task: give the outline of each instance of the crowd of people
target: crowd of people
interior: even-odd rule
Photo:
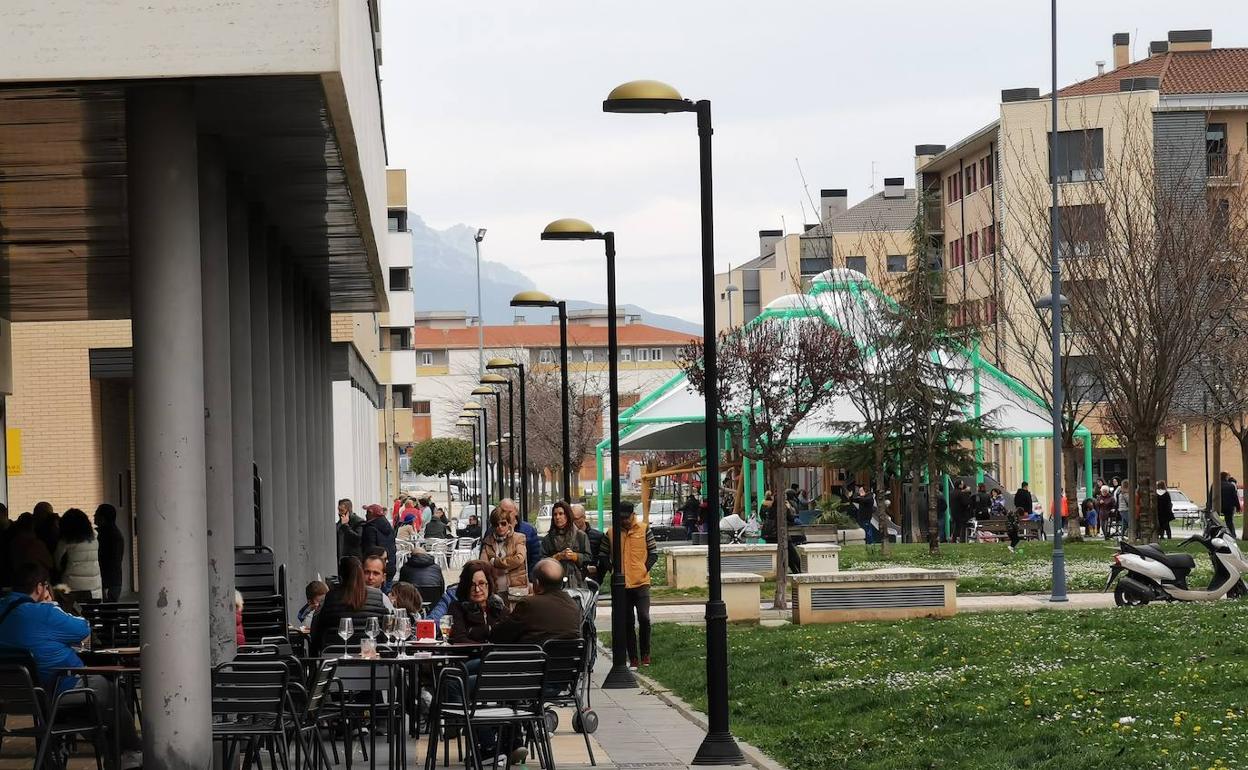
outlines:
[[[98,505],[92,520],[82,509],[70,508],[58,515],[49,502],[38,502],[32,511],[23,513],[11,522],[6,505],[0,504],[0,585],[10,585],[14,581],[16,569],[25,564],[37,564],[45,570],[57,591],[79,601],[88,599],[117,601],[122,588],[122,568],[125,549],[124,537],[117,525],[117,510],[109,504]]]

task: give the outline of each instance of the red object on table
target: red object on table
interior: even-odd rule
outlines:
[[[436,635],[436,623],[432,620],[421,619],[417,621],[416,640],[434,639]]]

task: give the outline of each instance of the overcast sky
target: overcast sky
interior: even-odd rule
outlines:
[[[693,115],[606,115],[600,102],[617,83],[646,77],[668,81],[689,98],[713,100],[715,128],[716,269],[757,256],[757,230],[785,227],[791,233],[815,218],[808,203],[824,187],[848,187],[851,205],[881,188],[884,176],[905,176],[912,185],[914,144],[954,142],[996,118],[1001,89],[1034,86],[1046,93],[1049,76],[1049,3],[1032,1],[964,0],[855,3],[820,0],[633,0],[607,3],[582,0],[494,0],[490,3],[389,0],[383,4],[383,94],[390,165],[409,169],[409,209],[439,229],[460,222],[489,229],[482,254],[528,274],[542,289],[557,296],[604,302],[605,287],[600,244],[540,243],[539,231],[551,219],[572,215],[617,232],[619,300],[700,322],[697,162],[696,134]],[[1248,46],[1248,3],[1228,0],[1061,0],[1059,11],[1059,82],[1066,83],[1095,75],[1097,59],[1112,65],[1111,35],[1121,31],[1132,35],[1133,59],[1146,56],[1149,40],[1164,40],[1170,29],[1214,28],[1214,46]]]

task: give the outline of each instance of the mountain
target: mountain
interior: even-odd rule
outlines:
[[[417,289],[416,304],[418,310],[462,310],[474,316],[477,305],[476,286],[475,228],[460,223],[441,231],[431,228],[418,216],[409,214],[408,222],[413,242],[413,280]],[[481,264],[481,287],[483,315],[486,324],[511,324],[514,313],[508,302],[516,292],[535,288],[535,283],[522,273],[498,262],[483,260]],[[642,323],[684,333],[701,334],[700,326],[680,318],[653,313],[634,305],[622,305],[623,312],[640,316]],[[556,312],[527,307],[523,313],[528,323],[549,323]],[[568,299],[568,310],[577,310],[606,307],[600,303]]]

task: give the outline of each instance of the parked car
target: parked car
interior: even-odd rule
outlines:
[[[1172,503],[1173,514],[1176,520],[1181,521],[1186,525],[1190,526],[1201,520],[1201,507],[1197,505],[1183,492],[1176,488],[1171,488],[1168,490]]]

